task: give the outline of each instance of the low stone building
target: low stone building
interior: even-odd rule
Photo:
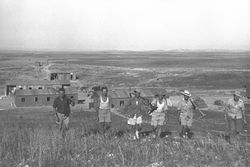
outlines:
[[[72,72],[67,72],[58,70],[55,70],[51,71],[48,75],[48,80],[54,81],[53,80],[59,81],[64,80],[69,80],[73,81],[78,79],[78,78],[77,74]]]
[[[15,81],[11,81],[7,82],[6,86],[5,87],[5,95],[7,96],[14,93],[17,90],[41,90],[49,88],[55,88],[55,89],[63,87],[64,88],[69,87],[70,85],[70,81],[66,80],[57,81],[41,80],[30,80],[26,81],[14,80]]]
[[[31,89],[33,90],[25,89],[27,90],[22,89],[16,90],[13,96],[14,96],[14,102],[17,108],[18,107],[23,107],[42,106],[52,106],[55,98],[57,97],[59,93],[56,89],[52,88],[48,88],[44,89]],[[78,101],[78,94],[76,89],[71,88],[67,88],[66,87],[65,92],[66,95],[77,103]]]

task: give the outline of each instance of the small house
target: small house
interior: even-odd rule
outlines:
[[[118,108],[123,107],[126,105],[129,100],[131,96],[131,91],[128,89],[115,89],[117,90],[113,90],[109,91],[109,95],[112,99],[112,107]]]
[[[52,70],[50,74],[49,72],[48,79],[52,81],[55,80],[61,81],[62,80],[69,80],[74,81],[72,80],[77,80],[78,78],[77,74],[76,74],[72,72],[66,72],[57,70],[57,72],[55,69],[53,72]]]
[[[13,81],[9,81],[6,85],[5,90],[5,95],[8,96],[9,94],[13,94],[16,90],[37,90],[35,89],[41,90],[49,88],[55,88],[55,89],[63,87],[69,87],[70,85],[70,81],[65,80],[59,81],[40,80],[34,80],[24,81],[17,80]]]
[[[14,96],[14,102],[17,108],[18,107],[23,107],[42,106],[52,106],[55,98],[58,97],[59,92],[56,89],[52,88],[48,88],[46,89],[37,89],[29,90],[20,89],[15,91]],[[66,95],[77,103],[78,99],[78,94],[76,90],[71,88],[67,88],[66,87],[65,92]]]

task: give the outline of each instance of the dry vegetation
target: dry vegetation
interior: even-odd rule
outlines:
[[[96,167],[105,166],[109,167],[114,166],[130,166],[132,167],[139,166],[211,166],[215,167],[222,166],[235,166],[240,167],[249,166],[250,150],[250,146],[243,142],[239,141],[233,145],[229,145],[222,139],[208,134],[203,137],[196,138],[192,140],[170,138],[158,139],[153,139],[149,137],[143,139],[139,141],[134,141],[128,140],[128,136],[117,137],[110,133],[105,135],[97,134],[92,134],[86,135],[84,126],[69,131],[64,141],[55,129],[33,128],[32,126],[24,128],[16,126],[12,128],[4,128],[1,139],[0,148],[0,154],[1,158],[0,163],[1,167],[17,166],[22,167],[26,165],[32,166],[51,167],[98,166]]]
[[[195,138],[191,140],[176,138],[179,127],[175,110],[170,113],[167,129],[173,132],[172,136],[157,139],[153,139],[150,135],[138,141],[130,140],[129,132],[122,135],[116,132],[126,131],[126,120],[113,116],[112,131],[104,135],[97,133],[97,122],[95,113],[73,112],[70,125],[70,130],[65,139],[62,139],[54,122],[53,113],[40,111],[27,111],[23,108],[22,111],[0,111],[0,167],[23,167],[28,165],[32,167],[42,167],[107,166],[155,167],[160,166],[226,166],[250,166],[250,148],[248,138],[241,138],[230,146],[219,133],[214,133],[210,130],[225,131],[225,124],[223,115],[215,111],[207,111],[205,120],[194,121]],[[12,79],[26,79],[38,77],[33,68],[35,61],[44,61],[48,58],[71,58],[67,65],[62,66],[54,64],[50,69],[71,70],[80,74],[80,81],[82,85],[90,85],[96,83],[101,83],[110,86],[163,86],[172,89],[198,89],[202,90],[239,89],[248,81],[250,69],[249,65],[250,57],[248,52],[234,53],[214,53],[192,52],[188,53],[164,52],[124,52],[72,53],[7,53],[3,52],[0,56],[0,88],[4,86],[6,81]],[[201,102],[204,96],[196,101]],[[212,103],[220,99],[212,99]],[[0,96],[4,90],[0,89]],[[197,113],[195,118],[199,119]]]
[[[194,122],[195,137],[191,140],[178,138],[179,125],[177,123],[177,117],[175,109],[168,113],[169,121],[165,128],[171,131],[172,135],[162,138],[154,139],[151,134],[142,138],[139,141],[131,140],[131,134],[127,132],[126,120],[113,115],[112,120],[112,129],[105,135],[98,133],[98,127],[96,113],[80,112],[74,111],[71,117],[70,128],[65,139],[61,137],[52,112],[30,111],[20,112],[16,110],[14,111],[2,111],[1,115],[0,136],[0,167],[6,167],[13,166],[24,167],[25,165],[46,167],[95,166],[99,167],[102,166],[132,166],[144,167],[169,166],[244,166],[248,166],[250,162],[250,145],[246,142],[245,137],[237,140],[231,145],[227,143],[221,135],[220,135],[209,130],[225,130],[225,125],[223,124],[223,115],[207,111],[207,119]],[[144,125],[143,131],[148,131],[151,127],[145,124]],[[220,123],[219,127],[213,123],[215,122]],[[195,119],[200,115],[195,113]]]

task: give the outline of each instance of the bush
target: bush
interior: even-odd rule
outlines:
[[[214,105],[221,106],[225,105],[224,104],[224,101],[220,100],[215,100],[214,103]]]
[[[195,103],[197,107],[202,108],[207,108],[208,107],[204,100],[205,99],[201,99],[203,98],[197,96],[197,97],[194,98],[194,103]]]

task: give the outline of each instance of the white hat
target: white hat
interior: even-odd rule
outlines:
[[[236,96],[241,97],[241,93],[239,91],[235,91],[234,94]]]
[[[187,90],[185,90],[180,93],[186,96],[191,97],[191,93]]]

